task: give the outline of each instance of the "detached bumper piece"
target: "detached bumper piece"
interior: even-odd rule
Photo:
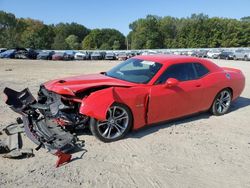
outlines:
[[[5,158],[18,159],[20,159],[30,157],[34,157],[33,150],[28,148],[24,149],[22,147],[22,140],[21,133],[25,132],[23,126],[20,125],[16,123],[13,123],[3,128],[1,131],[5,132],[8,137],[7,138],[5,141],[0,141],[0,154],[6,154],[2,156]]]
[[[49,117],[45,117],[40,111],[41,104],[37,103],[37,102],[28,89],[24,89],[23,91],[19,92],[13,90],[9,88],[5,88],[4,93],[6,94],[7,98],[6,104],[8,104],[12,110],[22,115],[22,119],[25,132],[28,138],[38,145],[37,150],[41,148],[45,148],[51,153],[59,157],[56,166],[58,167],[65,163],[69,162],[71,160],[71,156],[70,152],[76,149],[82,148],[84,144],[81,140],[80,142],[77,137],[68,131],[62,126],[58,125],[55,119]]]

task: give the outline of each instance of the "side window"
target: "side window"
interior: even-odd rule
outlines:
[[[155,84],[161,84],[165,83],[168,78],[174,78],[180,81],[185,81],[192,80],[196,79],[196,75],[194,70],[193,65],[192,63],[179,63],[181,64],[176,64],[169,67],[167,69],[159,78],[156,82]]]
[[[209,71],[206,67],[199,63],[194,63],[194,66],[196,70],[198,78],[200,78],[209,73]]]

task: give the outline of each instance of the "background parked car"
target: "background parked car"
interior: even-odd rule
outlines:
[[[117,54],[117,58],[118,60],[122,60],[123,61],[128,59],[128,57],[127,53],[123,52]]]
[[[207,56],[207,54],[208,50],[200,50],[199,52],[198,50],[197,57],[203,58],[206,58]]]
[[[217,59],[220,54],[221,54],[221,51],[217,50],[209,50],[207,53],[207,57],[210,58]]]
[[[190,54],[192,55],[190,56],[197,57],[198,53],[198,51],[194,51]],[[173,53],[177,55],[175,52]]]
[[[7,51],[7,49],[5,48],[0,48],[0,53],[5,52],[3,51]]]
[[[41,52],[37,55],[37,59],[50,60],[52,60],[52,56],[56,53],[53,51],[43,51],[45,52]]]
[[[245,53],[244,60],[248,60],[249,62],[250,58],[250,50],[246,50]]]
[[[93,52],[91,55],[91,60],[100,60],[104,59],[105,55],[105,53],[101,52]]]
[[[201,50],[197,51],[193,51],[191,54],[191,56],[196,57],[204,58],[208,56],[207,55],[208,51],[206,50]],[[188,53],[186,54],[182,54],[184,55],[188,55]]]
[[[27,59],[28,57],[27,58],[28,53],[27,49],[23,48],[16,48],[15,54],[14,58],[17,59]]]
[[[77,52],[76,54],[75,52],[74,59],[77,60],[85,60],[89,59],[89,54],[86,52]]]
[[[115,53],[111,52],[107,52],[105,56],[105,60],[115,60],[116,58],[116,57]]]
[[[7,50],[1,53],[0,54],[0,58],[14,58],[15,56],[15,54],[16,50],[14,49],[9,49],[11,50]]]
[[[233,59],[234,53],[232,52],[226,51],[221,52],[218,56],[218,59],[224,59],[228,60]]]
[[[17,48],[16,47],[15,52],[14,58],[19,59],[36,59],[38,54],[35,50],[31,49],[21,48]]]
[[[52,56],[52,60],[70,60],[71,59],[71,55],[70,57],[66,52],[57,52],[53,55]]]
[[[238,49],[240,50],[236,50],[234,53],[233,58],[235,60],[241,59],[242,60],[246,60],[246,62],[249,58],[249,55],[250,51],[248,50]]]
[[[74,60],[74,57],[76,53],[75,51],[65,51],[67,57],[65,57],[65,60]]]

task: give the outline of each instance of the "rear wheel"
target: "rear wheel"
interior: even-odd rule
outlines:
[[[225,89],[221,91],[216,95],[216,96],[212,106],[211,109],[212,114],[216,115],[217,116],[223,115],[223,114],[227,113],[231,105],[232,97],[231,91],[229,89]]]
[[[106,117],[107,121],[99,121],[93,118],[91,118],[90,123],[90,129],[93,135],[103,142],[110,142],[118,140],[124,137],[132,127],[132,115],[129,109],[129,108],[124,105],[120,104],[113,104],[108,110]]]
[[[248,57],[246,56],[244,56],[244,60],[247,61],[248,59]]]

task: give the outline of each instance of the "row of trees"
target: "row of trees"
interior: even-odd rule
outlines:
[[[240,20],[233,19],[219,18],[215,17],[210,19],[207,15],[201,14],[194,14],[189,18],[159,17],[150,15],[143,19],[139,19],[129,25],[130,29],[133,30],[129,33],[128,37],[131,42],[131,49],[147,49],[170,48],[199,48],[232,47],[243,47],[250,46],[250,17],[245,17]]]
[[[22,47],[38,49],[95,49],[112,50],[125,49],[127,44],[129,49],[148,49],[171,48],[188,48],[223,47],[243,47],[250,46],[250,17],[245,17],[240,20],[214,17],[210,19],[207,15],[201,14],[194,14],[190,17],[186,18],[165,17],[161,17],[149,15],[145,18],[136,20],[128,26],[131,30],[127,37],[128,42],[125,42],[125,36],[120,32],[114,29],[95,29],[91,30],[82,25],[75,23],[60,23],[56,25],[47,25],[40,21],[31,19],[16,18],[13,14],[0,11],[0,47],[11,48],[18,47]]]
[[[75,23],[60,23],[56,25],[47,25],[40,21],[31,19],[16,18],[13,14],[0,11],[0,47],[10,48],[21,47],[39,49],[56,49],[60,50],[69,49],[95,49],[112,50],[125,49],[125,36],[120,32],[114,29],[95,29],[91,30],[82,25]]]

